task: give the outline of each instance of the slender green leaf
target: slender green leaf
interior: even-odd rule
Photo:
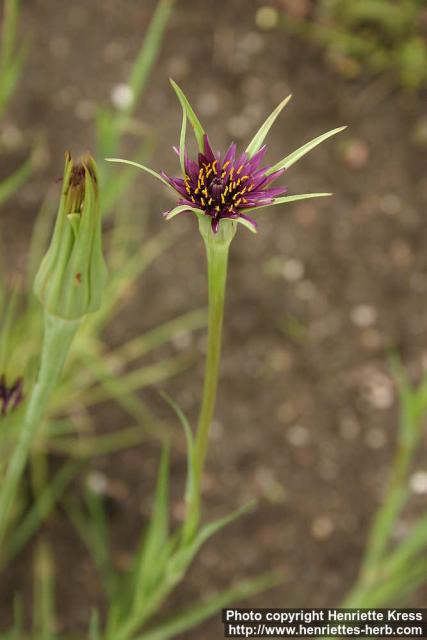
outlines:
[[[53,559],[49,548],[45,543],[41,543],[37,548],[35,562],[35,584],[34,593],[35,597],[34,604],[33,627],[37,638],[41,640],[54,640],[55,616],[54,589],[54,572]]]
[[[274,587],[282,582],[284,579],[276,574],[268,573],[255,578],[243,581],[235,586],[213,596],[203,602],[197,603],[159,626],[149,630],[136,638],[136,640],[168,640],[186,632],[200,624],[205,620],[213,616],[222,609],[230,606],[234,603],[237,603],[244,599],[252,597],[257,594]]]
[[[137,566],[135,574],[135,587],[134,591],[135,599],[135,606],[144,594],[149,593],[151,588],[156,584],[159,574],[163,572],[163,567],[160,561],[168,539],[169,525],[168,487],[169,483],[169,449],[167,445],[164,445],[159,469],[153,509],[147,531],[144,537],[141,549],[138,555]]]
[[[336,128],[325,133],[308,142],[299,148],[270,168],[266,173],[268,175],[276,171],[283,169],[287,169],[298,161],[298,160],[324,141],[347,128],[346,125],[342,127]]]
[[[187,445],[187,474],[186,497],[187,503],[191,503],[196,491],[196,466],[194,458],[194,436],[188,419],[177,403],[169,396],[165,392],[161,392],[161,396],[169,405],[175,413],[179,420],[185,434]]]
[[[89,632],[89,636],[88,640],[101,640],[100,618],[98,610],[93,610],[91,614],[90,621]]]
[[[246,149],[246,152],[250,158],[257,153],[261,147],[270,129],[281,112],[290,100],[292,96],[292,93],[286,98],[284,99],[268,117],[253,138]]]
[[[204,526],[199,530],[194,538],[189,542],[185,542],[184,546],[180,547],[169,561],[166,569],[170,579],[175,584],[181,580],[191,562],[199,550],[207,540],[219,531],[253,508],[255,503],[252,501],[243,507],[226,516]]]
[[[140,51],[133,65],[129,80],[129,84],[132,89],[134,99],[127,110],[129,113],[140,98],[145,87],[149,76],[153,68],[160,51],[163,36],[172,10],[174,5],[174,0],[159,0],[147,31],[145,34],[144,41]]]
[[[170,79],[171,84],[180,102],[183,109],[187,115],[188,119],[192,126],[196,139],[198,146],[200,151],[203,152],[204,148],[204,140],[205,132],[199,120],[189,102],[187,98],[181,89],[173,79]]]
[[[11,537],[5,553],[5,559],[8,563],[16,556],[38,529],[42,523],[47,517],[72,480],[81,468],[81,464],[71,463],[67,463],[62,468],[49,483],[42,492],[35,503],[25,516],[21,523],[15,528]]]
[[[33,171],[33,162],[31,158],[29,158],[11,175],[4,179],[0,184],[0,205],[2,204],[25,183]]]

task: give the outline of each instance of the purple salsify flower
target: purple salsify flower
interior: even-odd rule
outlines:
[[[159,174],[152,169],[134,161],[117,158],[107,158],[108,161],[127,164],[135,166],[148,173],[179,194],[180,198],[175,207],[163,213],[167,221],[182,212],[191,211],[200,218],[206,216],[211,219],[212,232],[217,233],[221,220],[229,220],[239,223],[256,233],[256,222],[246,214],[261,208],[289,203],[294,201],[332,195],[328,193],[308,193],[282,196],[287,192],[286,187],[271,187],[272,182],[315,147],[330,137],[346,128],[338,127],[314,138],[273,165],[262,165],[267,148],[263,143],[273,123],[289,101],[291,96],[286,97],[267,118],[249,144],[244,153],[236,157],[236,145],[232,144],[223,157],[218,153],[213,152],[205,131],[185,95],[175,82],[170,80],[183,109],[183,117],[180,140],[180,149],[173,148],[179,156],[183,177],[174,179],[163,172]],[[191,124],[199,150],[197,161],[189,159],[185,149],[186,129],[187,119]]]
[[[6,416],[8,412],[16,408],[22,401],[24,397],[23,390],[23,378],[17,378],[14,383],[10,386],[6,383],[6,379],[4,375],[0,375],[0,417]]]
[[[244,212],[273,203],[275,198],[287,191],[286,187],[270,187],[271,183],[286,171],[282,169],[268,173],[272,166],[261,166],[267,148],[266,144],[251,157],[245,152],[236,157],[236,145],[232,143],[222,159],[219,153],[214,153],[210,145],[208,135],[204,134],[204,152],[198,154],[197,162],[189,159],[186,153],[184,162],[185,170],[184,178],[171,178],[162,171],[161,176],[182,196],[177,205],[187,205],[192,209],[199,209],[203,213],[211,217],[212,230],[216,233],[221,219],[244,219],[256,230],[256,222]],[[166,218],[170,211],[165,213]]]

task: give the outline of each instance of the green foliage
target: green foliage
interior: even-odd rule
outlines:
[[[20,0],[4,0],[3,5],[3,12],[1,24],[0,51],[0,117],[2,116],[7,105],[15,90],[22,68],[25,58],[25,47],[17,43],[20,14]]]
[[[425,559],[427,548],[427,514],[421,514],[401,541],[395,542],[393,536],[396,524],[410,500],[408,481],[417,448],[421,441],[427,417],[427,376],[416,386],[411,384],[398,360],[394,359],[392,363],[399,394],[400,406],[400,417],[397,443],[388,490],[374,519],[369,536],[359,578],[343,605],[350,607],[377,607],[400,604],[418,587],[427,581],[427,563]]]
[[[409,89],[418,89],[427,83],[427,35],[426,8],[424,0],[405,0],[398,2],[391,0],[359,0],[355,3],[344,0],[318,0],[310,17],[305,19],[297,19],[287,15],[283,21],[284,27],[318,43],[325,48],[328,60],[343,74],[351,77],[357,74],[363,69],[376,73],[391,71],[403,87]]]

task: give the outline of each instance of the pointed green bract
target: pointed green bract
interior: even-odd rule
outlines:
[[[253,210],[265,209],[264,208],[292,202],[319,197],[328,197],[334,194],[330,193],[309,193],[307,194],[300,194],[278,197],[273,202],[263,205],[258,206],[253,209],[247,209],[247,213]]]
[[[250,158],[251,157],[258,152],[262,145],[270,129],[281,112],[290,100],[292,96],[291,93],[288,97],[283,100],[269,116],[260,128],[246,149],[246,152]]]
[[[189,102],[187,98],[181,89],[173,79],[170,79],[171,84],[180,102],[182,107],[186,114],[193,128],[197,143],[200,151],[203,152],[204,146],[204,138],[205,132],[199,120]]]
[[[186,131],[187,117],[185,109],[183,107],[182,126],[181,125],[180,141],[179,154],[181,170],[183,175],[187,174],[186,173],[185,166],[185,153]]]
[[[236,222],[240,224],[246,228],[251,232],[255,234],[257,233],[257,230],[255,226],[249,221],[239,216],[239,217],[235,219]]]
[[[200,216],[204,216],[203,212],[199,209],[192,207],[188,205],[179,205],[175,207],[165,215],[165,220],[169,221],[177,215],[185,211],[190,211]]]
[[[166,186],[170,187],[169,183],[159,174],[155,171],[137,162],[124,159],[116,158],[105,158],[106,161],[111,162],[125,164],[133,166],[138,168],[148,173],[160,181]]]
[[[347,128],[346,125],[342,127],[336,128],[321,135],[308,142],[271,167],[266,173],[268,175],[276,171],[283,169],[287,169],[298,161],[298,160],[324,141]]]

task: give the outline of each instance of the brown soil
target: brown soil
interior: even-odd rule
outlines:
[[[425,112],[425,97],[399,94],[387,77],[364,78],[349,84],[323,66],[317,52],[279,30],[260,31],[253,18],[258,3],[238,0],[179,1],[160,58],[137,117],[157,134],[152,166],[176,172],[178,164],[170,146],[177,141],[181,111],[166,79],[171,75],[185,87],[217,148],[224,148],[231,138],[242,144],[268,112],[291,90],[294,97],[270,138],[269,158],[275,160],[324,130],[348,123],[349,131],[321,147],[290,171],[286,178],[290,193],[333,190],[334,197],[260,212],[257,238],[241,229],[233,246],[228,287],[221,386],[206,476],[205,517],[212,520],[256,497],[258,508],[208,542],[168,610],[224,587],[238,578],[277,568],[284,571],[284,584],[245,603],[257,606],[329,606],[338,604],[356,576],[368,526],[385,486],[397,423],[396,395],[388,364],[388,348],[396,347],[415,380],[427,365],[425,337],[427,310],[427,254],[425,250],[426,149],[418,145],[413,132]],[[47,164],[4,212],[6,239],[22,264],[27,245],[29,224],[46,189],[60,175],[64,148],[80,153],[93,144],[93,104],[109,101],[111,89],[125,78],[153,9],[154,2],[36,0],[24,4],[24,33],[31,35],[31,54],[6,126],[19,128],[26,142],[37,133],[47,136]],[[111,329],[111,340],[119,341],[206,302],[204,256],[193,218],[172,221],[183,230],[177,242],[149,271]],[[96,467],[104,472],[118,495],[110,514],[117,563],[126,564],[147,514],[159,450],[154,443],[97,461]],[[97,575],[71,525],[59,512],[47,529],[58,562],[57,593],[60,630],[85,629],[91,607],[104,604]],[[204,341],[201,333],[196,344],[200,352],[199,366],[164,386],[195,421],[200,393]],[[165,192],[141,173],[133,215],[149,191],[149,229],[154,234],[165,224],[158,214],[169,206]],[[16,567],[1,579],[2,621],[7,621],[14,590],[30,591],[29,552]],[[175,453],[172,474],[174,489],[173,513],[179,519],[185,463],[184,443]],[[183,638],[221,639],[222,627],[219,616]],[[25,151],[9,151],[11,168]],[[419,455],[418,468],[426,467],[426,447]],[[411,605],[421,604],[422,593],[412,597]]]

